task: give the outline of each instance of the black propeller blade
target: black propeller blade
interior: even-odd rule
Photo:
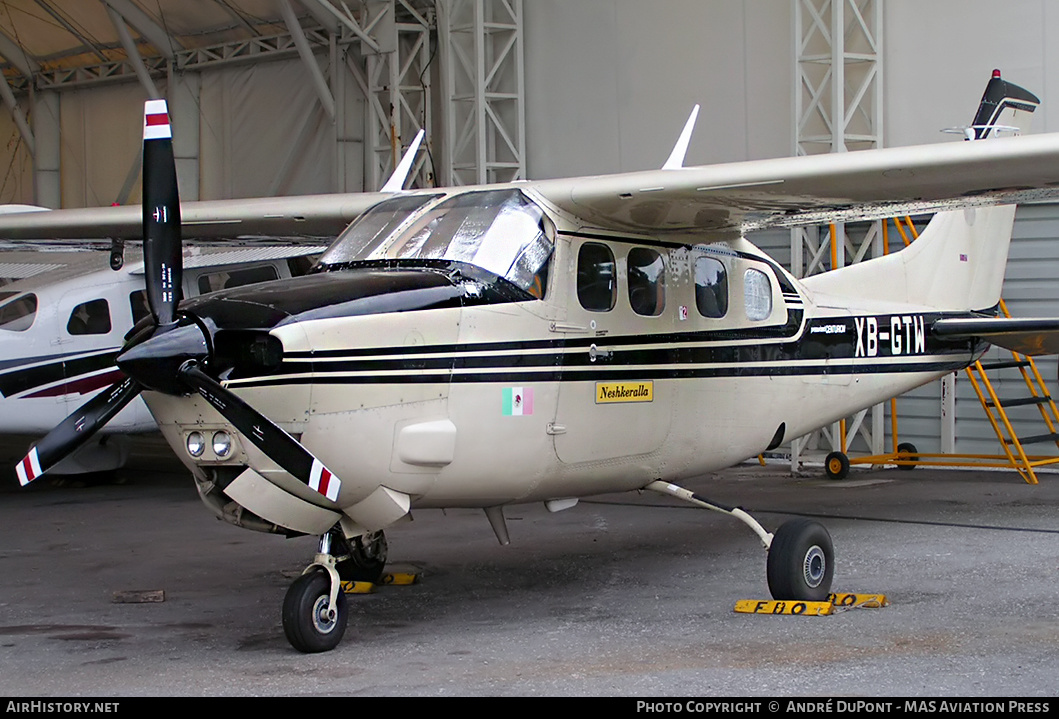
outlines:
[[[210,377],[197,364],[189,362],[180,369],[179,374],[184,381],[204,398],[258,448],[287,472],[330,500],[336,501],[341,484],[340,479],[332,474],[322,463],[299,442],[278,426]]]
[[[26,457],[17,465],[16,470],[20,483],[24,486],[50,469],[85,443],[97,430],[101,428],[141,392],[142,387],[135,380],[126,378],[95,396],[75,411],[32,448]]]
[[[148,304],[157,325],[168,325],[175,321],[177,305],[180,299],[182,282],[181,227],[179,199],[170,125],[166,102],[162,99],[145,102],[143,156],[143,214],[145,274]]]
[[[23,486],[41,475],[83,444],[144,389],[180,396],[190,390],[197,391],[248,440],[288,473],[331,501],[337,501],[342,482],[297,440],[223,386],[204,371],[202,361],[208,365],[212,358],[212,335],[207,326],[191,314],[177,315],[181,284],[182,262],[179,204],[171,132],[165,100],[152,100],[145,103],[143,167],[143,213],[145,272],[148,300],[155,326],[144,328],[127,342],[116,361],[128,378],[92,399],[49,433],[18,466],[17,473]]]
[[[143,205],[145,272],[149,303],[156,325],[171,325],[175,320],[176,308],[180,293],[182,255],[181,250],[179,206],[171,134],[166,103],[163,99],[146,102],[144,113]],[[129,378],[115,384],[87,402],[56,427],[15,467],[20,483],[24,486],[52,468],[84,444],[125,406],[135,398],[143,388],[139,382]]]

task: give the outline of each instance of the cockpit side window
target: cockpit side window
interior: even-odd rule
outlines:
[[[750,268],[744,272],[744,294],[746,317],[752,321],[760,321],[768,319],[772,313],[773,303],[771,282],[767,274],[759,270]]]
[[[695,288],[696,304],[699,314],[706,318],[722,318],[727,314],[728,306],[728,281],[726,269],[722,262],[712,257],[697,257],[695,264]]]
[[[72,335],[91,335],[108,334],[111,330],[111,319],[109,309],[109,305],[105,299],[98,299],[83,303],[74,308],[68,321],[67,332]]]
[[[602,244],[588,242],[582,245],[578,253],[577,270],[577,296],[582,307],[588,311],[603,312],[613,310],[617,296],[616,269],[614,256],[609,247]]]
[[[628,288],[630,305],[637,314],[647,316],[659,316],[665,308],[665,265],[662,256],[655,250],[637,247],[630,250],[628,257]]]
[[[21,332],[30,328],[34,321],[38,306],[38,300],[36,295],[32,293],[27,293],[13,299],[0,306],[0,330]]]

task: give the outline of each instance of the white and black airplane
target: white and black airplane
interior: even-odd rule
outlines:
[[[46,473],[141,393],[170,445],[192,472],[202,500],[216,515],[237,526],[266,532],[320,535],[318,554],[285,596],[282,617],[287,638],[301,652],[332,650],[345,632],[347,607],[339,579],[382,573],[386,531],[418,508],[482,507],[502,543],[508,541],[502,508],[514,503],[543,502],[554,512],[574,505],[580,497],[629,490],[651,490],[738,517],[767,547],[767,583],[775,599],[825,599],[834,569],[832,542],[824,526],[801,518],[770,532],[740,509],[715,504],[678,486],[681,480],[729,466],[973,362],[990,343],[1053,346],[1059,322],[996,318],[1016,201],[1055,195],[1059,186],[1059,134],[992,138],[1001,127],[1023,126],[1039,102],[1033,95],[994,76],[965,142],[686,168],[672,158],[662,170],[605,176],[306,200],[316,218],[359,215],[306,276],[226,290],[181,302],[181,218],[166,108],[159,100],[145,106],[143,224],[149,315],[128,334],[115,362],[124,377],[78,409],[33,448],[16,469],[23,485]],[[751,229],[940,210],[911,248],[800,281],[744,238]],[[0,237],[12,238],[10,218],[0,218]],[[30,216],[21,232],[42,234]]]

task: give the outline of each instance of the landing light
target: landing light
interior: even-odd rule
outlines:
[[[231,453],[232,441],[228,433],[220,431],[213,434],[213,453],[219,458],[227,457]]]
[[[187,450],[192,457],[199,457],[202,455],[205,448],[205,440],[202,434],[198,432],[192,432],[187,437],[186,442]]]

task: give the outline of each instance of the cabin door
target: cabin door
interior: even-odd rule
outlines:
[[[592,462],[648,454],[658,449],[669,433],[673,385],[659,374],[667,351],[660,336],[671,332],[674,308],[665,308],[665,275],[667,258],[663,250],[586,239],[571,242],[570,264],[565,290],[568,294],[565,341],[556,415],[551,428],[556,454],[563,463]]]

